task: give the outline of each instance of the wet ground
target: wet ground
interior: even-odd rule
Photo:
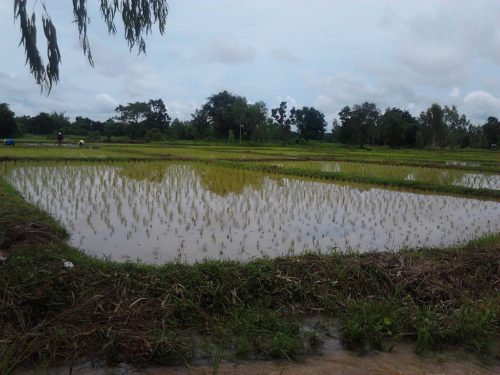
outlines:
[[[354,352],[342,351],[337,351],[332,354],[319,357],[311,357],[302,362],[272,361],[249,361],[227,362],[223,361],[215,372],[213,366],[183,367],[161,367],[137,369],[124,365],[113,368],[94,368],[88,363],[72,367],[71,373],[69,367],[62,367],[45,372],[38,372],[42,374],[60,375],[64,374],[81,375],[198,375],[208,374],[233,375],[362,375],[436,375],[440,374],[453,375],[473,375],[500,374],[500,365],[498,361],[483,363],[467,354],[462,352],[450,352],[421,356],[415,354],[413,348],[408,345],[400,345],[391,352],[374,352],[367,355],[361,356]],[[25,372],[21,375],[29,374]]]

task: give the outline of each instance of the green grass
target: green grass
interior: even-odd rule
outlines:
[[[343,182],[366,184],[419,191],[499,199],[500,191],[486,188],[477,188],[453,185],[454,181],[467,173],[488,175],[491,180],[500,174],[500,164],[497,152],[485,150],[395,150],[379,147],[369,150],[329,144],[320,144],[312,146],[262,146],[206,144],[183,143],[143,144],[89,144],[84,149],[64,147],[0,147],[0,161],[30,161],[51,160],[74,161],[94,161],[187,160],[217,163],[227,167],[251,169],[262,172]],[[337,163],[342,167],[340,172],[325,170],[324,166],[329,163],[333,165]],[[415,180],[405,179],[410,174],[415,174]],[[447,165],[451,161],[459,163]]]
[[[237,168],[279,175],[317,179],[325,181],[344,182],[358,184],[375,185],[394,188],[398,188],[423,192],[434,192],[444,194],[500,199],[500,190],[496,190],[484,188],[474,188],[452,184],[453,178],[439,179],[438,173],[458,174],[456,170],[449,172],[444,169],[439,170],[419,168],[426,171],[422,178],[415,180],[408,180],[403,177],[406,171],[410,172],[414,169],[407,167],[381,166],[374,166],[372,171],[370,164],[349,163],[352,167],[344,171],[334,172],[336,171],[323,170],[314,162],[290,162],[268,163],[227,161],[220,164],[229,168]]]
[[[434,168],[411,166],[400,166],[365,163],[361,163],[329,161],[285,161],[277,163],[266,162],[262,164],[267,165],[281,166],[285,168],[307,169],[313,171],[329,172],[373,178],[381,178],[404,181],[409,180],[434,184],[449,185],[455,184],[472,173],[468,171],[442,168]],[[480,180],[478,178],[478,185],[482,182],[487,184],[489,180],[500,177],[494,174],[484,173],[475,173],[484,177]]]

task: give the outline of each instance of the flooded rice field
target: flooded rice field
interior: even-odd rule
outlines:
[[[500,231],[500,202],[446,196],[418,194],[374,188],[364,188],[273,176],[194,163],[152,163],[57,165],[19,165],[7,172],[6,178],[27,200],[34,203],[58,219],[71,233],[71,244],[90,254],[119,261],[129,260],[157,264],[173,261],[192,263],[206,258],[244,260],[266,256],[296,255],[308,250],[327,252],[334,250],[376,251],[397,250],[406,247],[446,246]]]
[[[369,164],[349,162],[321,162],[310,161],[306,162],[285,162],[272,164],[278,167],[287,167],[304,168],[310,170],[316,170],[324,172],[341,173],[366,177],[376,177],[410,181],[415,181],[443,185],[461,186],[476,189],[485,189],[500,190],[500,174],[480,173],[466,171],[462,171],[455,169],[445,169],[408,166],[400,166]]]

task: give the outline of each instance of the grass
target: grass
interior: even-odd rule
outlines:
[[[396,253],[356,253],[308,254],[296,257],[256,260],[246,263],[227,261],[207,261],[193,265],[169,264],[159,267],[140,264],[118,263],[92,258],[66,244],[67,233],[55,220],[23,200],[4,180],[0,178],[0,247],[7,260],[0,262],[0,373],[9,374],[21,366],[49,366],[59,362],[73,362],[85,357],[137,364],[188,364],[200,355],[214,359],[214,372],[223,357],[298,359],[307,354],[311,332],[303,331],[303,320],[311,316],[318,316],[326,322],[333,320],[346,347],[361,351],[376,348],[388,349],[400,340],[414,341],[419,352],[455,345],[486,356],[500,333],[499,265],[500,261],[500,235],[492,236],[455,248],[407,250]],[[63,261],[70,261],[76,266],[72,269],[63,268]]]
[[[366,163],[339,162],[333,161],[326,162],[310,161],[302,161],[294,162],[268,163],[262,163],[269,165],[279,165],[288,168],[288,167],[316,171],[339,173],[349,175],[373,178],[381,178],[404,181],[411,180],[432,184],[451,185],[458,185],[475,188],[486,188],[500,190],[500,177],[494,174],[484,173],[471,173],[467,171],[443,168],[434,168],[410,166],[402,166],[386,165]]]
[[[177,142],[171,143],[136,144],[88,144],[84,150],[74,147],[50,147],[40,143],[40,147],[28,146],[0,147],[0,161],[38,161],[43,160],[90,161],[190,160],[215,162],[227,167],[249,168],[266,172],[339,181],[343,181],[440,193],[499,199],[499,190],[453,185],[453,176],[459,176],[461,171],[468,171],[472,173],[489,173],[489,179],[494,179],[500,172],[500,164],[497,152],[486,150],[439,150],[391,149],[383,147],[374,147],[369,150],[326,143],[300,146],[274,146],[213,144],[196,142]],[[330,172],[321,169],[319,161],[334,161],[343,165],[342,172]],[[416,180],[406,180],[407,173],[412,173],[412,168],[419,172]],[[269,162],[279,162],[284,165],[278,169]]]
[[[389,172],[385,166],[378,166],[368,173],[366,172],[367,168],[363,171],[362,167],[350,168],[346,172],[322,170],[314,164],[308,163],[281,163],[277,164],[250,162],[239,162],[234,161],[221,164],[229,168],[237,168],[274,174],[333,181],[341,181],[345,182],[399,188],[424,192],[432,192],[464,196],[500,199],[500,190],[484,188],[475,188],[466,186],[454,185],[452,180],[448,179],[444,181],[431,177],[436,175],[435,171],[427,178],[420,180],[411,180],[403,178],[400,171],[397,173],[390,173],[391,169],[403,169],[412,170],[406,168],[390,166]],[[385,172],[377,174],[375,170],[386,170]],[[495,174],[488,178],[496,178]]]

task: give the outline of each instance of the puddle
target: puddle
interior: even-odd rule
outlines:
[[[83,375],[201,375],[210,374],[233,375],[366,375],[491,375],[500,373],[500,366],[497,361],[486,366],[463,353],[452,352],[433,354],[429,357],[423,357],[416,355],[410,346],[400,345],[391,352],[377,352],[362,356],[353,352],[341,351],[324,356],[310,357],[302,362],[272,361],[245,361],[231,362],[223,361],[216,373],[211,366],[186,368],[176,367],[156,367],[137,369],[123,364],[114,368],[94,368],[88,363],[74,366],[71,373],[69,367],[62,367],[45,372],[42,371],[38,373],[56,375],[62,374]]]
[[[473,167],[480,167],[481,165],[482,164],[478,162],[462,161],[446,161],[445,164],[447,166],[454,166]]]
[[[299,254],[306,250],[328,252],[332,250],[381,251],[410,247],[447,246],[500,231],[500,202],[455,197],[427,195],[379,189],[366,189],[304,180],[270,177],[259,173],[184,163],[130,163],[128,167],[109,166],[96,164],[68,166],[34,166],[18,167],[7,173],[7,180],[27,199],[56,217],[71,232],[71,244],[91,254],[119,261],[129,260],[157,264],[172,261],[192,263],[206,258],[246,260],[256,257],[271,257]]]

